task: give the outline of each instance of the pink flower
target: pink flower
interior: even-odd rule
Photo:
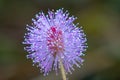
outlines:
[[[26,44],[25,50],[29,53],[27,56],[27,58],[31,58],[33,60],[33,64],[36,64],[44,74],[45,75],[47,75],[52,69],[56,71],[57,72],[60,65],[59,58],[63,59],[62,60],[63,65],[65,69],[66,73],[73,73],[70,71],[74,70],[73,65],[75,65],[79,68],[83,61],[84,60],[80,57],[84,55],[83,52],[86,51],[86,41],[85,34],[84,34],[82,29],[77,27],[76,26],[73,22],[76,18],[74,18],[74,16],[69,17],[68,18],[69,14],[66,10],[66,12],[63,12],[63,9],[58,9],[60,10],[56,10],[56,12],[52,11],[48,11],[48,15],[46,15],[42,12],[40,12],[37,16],[36,14],[36,19],[31,20],[33,21],[33,22],[32,26],[27,26],[27,31],[28,31],[25,35],[25,39],[23,43],[24,44]]]

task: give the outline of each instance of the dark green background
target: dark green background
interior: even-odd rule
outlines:
[[[31,19],[34,18],[37,13],[42,10],[46,13],[48,9],[55,9],[64,8],[64,9],[69,11],[71,15],[74,15],[79,18],[74,22],[76,23],[80,23],[79,27],[80,26],[83,26],[84,32],[86,33],[88,41],[87,40],[88,46],[89,46],[85,56],[84,57],[85,61],[83,66],[79,69],[80,68],[75,68],[75,70],[72,75],[67,75],[67,77],[71,80],[120,80],[120,0],[0,0],[0,80],[62,80],[61,75],[56,76],[54,71],[50,72],[48,76],[43,78],[43,74],[41,74],[38,68],[32,66],[32,61],[26,59],[27,52],[23,50],[24,45],[22,45],[23,37],[26,30],[25,31],[26,24],[31,24]]]

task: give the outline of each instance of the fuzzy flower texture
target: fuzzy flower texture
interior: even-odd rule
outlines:
[[[78,66],[79,68],[82,64],[84,60],[80,57],[84,55],[83,52],[86,51],[86,40],[85,35],[82,30],[81,27],[75,27],[78,25],[76,25],[72,22],[76,19],[74,16],[70,16],[69,18],[69,14],[68,11],[65,11],[64,13],[63,9],[60,9],[55,11],[54,10],[50,11],[49,9],[48,14],[49,15],[45,15],[42,11],[38,14],[37,14],[35,19],[32,19],[32,24],[31,26],[27,25],[27,32],[24,37],[25,38],[23,44],[25,44],[26,45],[25,50],[29,53],[27,56],[27,58],[29,58],[33,60],[33,64],[36,64],[38,68],[39,67],[41,72],[45,74],[43,75],[48,75],[48,74],[51,70],[55,70],[57,74],[59,67],[60,69],[60,60],[61,60],[66,73],[72,73],[72,70],[74,70],[74,65]]]

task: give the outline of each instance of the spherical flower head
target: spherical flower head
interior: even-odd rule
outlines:
[[[33,64],[35,64],[41,69],[39,70],[45,74],[43,75],[48,75],[48,74],[52,69],[56,71],[57,73],[60,66],[60,58],[62,61],[62,63],[65,69],[65,72],[68,73],[73,73],[70,71],[74,70],[74,65],[77,65],[75,66],[80,67],[83,62],[83,59],[80,57],[84,55],[83,52],[86,51],[86,40],[85,35],[82,30],[81,27],[77,27],[73,22],[76,18],[74,16],[70,16],[69,18],[69,14],[68,11],[63,12],[63,9],[61,9],[54,11],[55,10],[50,11],[49,9],[48,14],[49,15],[45,15],[42,11],[38,14],[37,14],[35,19],[32,19],[32,24],[31,26],[27,25],[27,28],[26,28],[28,32],[26,33],[24,37],[25,37],[23,44],[26,44],[25,50],[29,53],[27,56],[27,58],[29,58],[33,60]]]

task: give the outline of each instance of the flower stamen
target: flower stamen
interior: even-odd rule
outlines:
[[[47,45],[49,49],[50,49],[54,57],[59,53],[62,53],[64,49],[63,42],[63,38],[62,31],[56,27],[50,27],[50,28],[47,33],[48,37],[47,38]]]

